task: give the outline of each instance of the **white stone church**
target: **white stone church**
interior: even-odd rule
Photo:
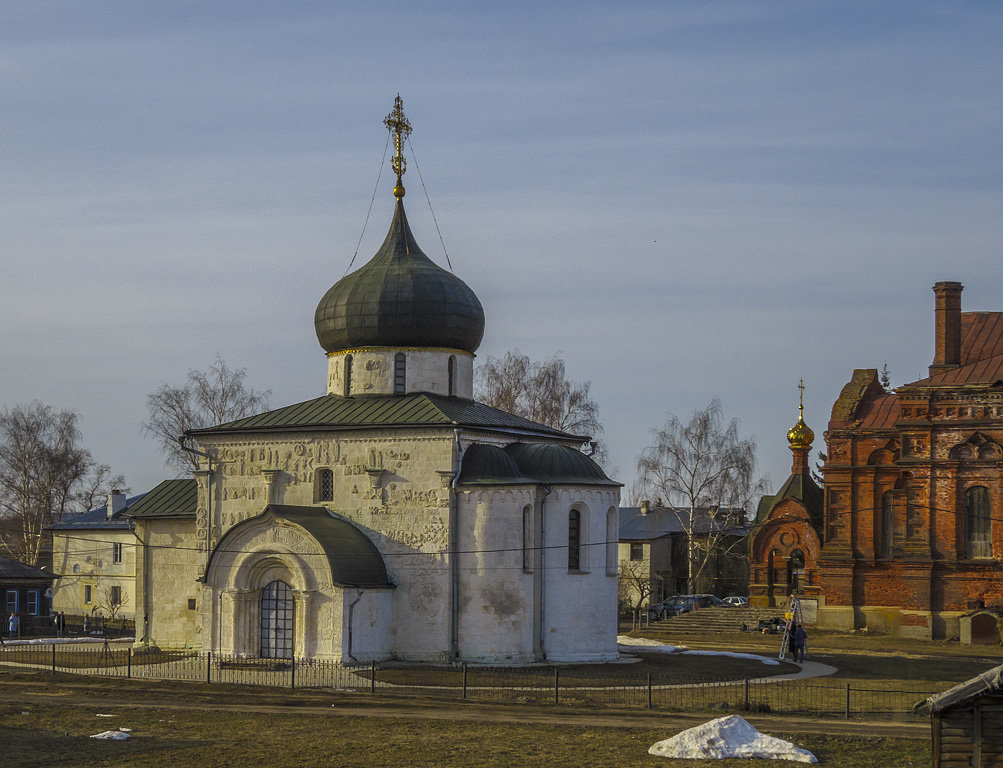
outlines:
[[[320,300],[313,323],[328,360],[326,393],[317,398],[190,434],[209,457],[194,480],[166,481],[130,509],[139,542],[136,561],[136,634],[161,647],[191,647],[248,657],[329,659],[348,663],[385,659],[514,663],[615,659],[619,486],[579,449],[588,438],[565,433],[473,401],[473,359],[485,328],[482,305],[467,284],[429,259],[414,240],[404,213],[401,140],[410,129],[398,104],[386,123],[397,135],[395,207],[387,238],[369,263],[335,283]]]

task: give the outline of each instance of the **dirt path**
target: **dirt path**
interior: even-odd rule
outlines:
[[[292,698],[286,703],[237,703],[220,701],[217,696],[211,701],[180,701],[144,695],[139,691],[126,692],[119,690],[114,701],[95,698],[79,692],[67,693],[20,692],[11,702],[72,706],[103,710],[135,707],[191,711],[222,711],[261,714],[306,714],[336,717],[359,717],[541,724],[592,727],[661,729],[677,731],[705,722],[714,716],[668,713],[597,713],[546,711],[538,708],[432,702],[419,704],[403,703],[388,705],[361,701],[355,704],[337,703],[329,705],[303,702]],[[747,719],[762,731],[924,739],[929,737],[929,725],[925,722],[870,722],[759,715],[748,715]]]

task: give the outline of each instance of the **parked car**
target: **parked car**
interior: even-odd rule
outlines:
[[[661,603],[649,605],[648,610],[649,618],[657,620],[690,612],[702,608],[726,605],[723,601],[711,594],[698,594],[696,595],[677,595],[668,598]]]
[[[743,596],[727,596],[723,601],[726,605],[742,607],[748,605],[748,598]]]

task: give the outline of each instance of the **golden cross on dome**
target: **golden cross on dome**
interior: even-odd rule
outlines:
[[[404,114],[402,100],[399,94],[395,98],[394,108],[383,122],[394,136],[395,146],[395,153],[391,161],[391,166],[397,177],[397,182],[393,193],[398,199],[403,197],[405,192],[402,182],[402,176],[406,171],[406,162],[403,152],[403,145],[412,129],[411,125]]]
[[[803,381],[801,377],[798,387],[800,391],[799,414],[799,418],[803,418],[803,396],[805,388]]]

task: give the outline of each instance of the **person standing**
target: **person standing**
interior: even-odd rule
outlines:
[[[61,611],[56,614],[56,625],[57,637],[62,637],[65,631],[65,613]]]
[[[794,632],[795,654],[795,661],[798,662],[803,663],[805,659],[806,650],[807,634],[802,624],[798,624]]]
[[[8,620],[8,637],[14,638],[18,636],[19,632],[19,619],[16,613],[12,612]]]

